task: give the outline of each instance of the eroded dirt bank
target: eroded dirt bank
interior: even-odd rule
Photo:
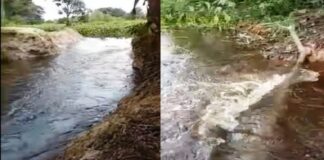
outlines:
[[[61,31],[51,32],[46,32],[40,29],[33,28],[13,27],[1,27],[1,62],[8,62],[18,60],[22,60],[34,58],[44,57],[52,55],[58,54],[60,50],[65,48],[79,41],[83,37],[79,33],[71,29],[66,29]]]
[[[135,87],[130,95],[122,99],[118,104],[118,108],[114,113],[110,115],[101,123],[74,140],[67,148],[64,154],[56,159],[65,160],[83,160],[87,159],[104,160],[151,159],[159,159],[160,155],[160,47],[160,36],[152,34],[153,35],[144,35],[134,38],[133,42],[134,62],[133,66],[135,71],[137,87]]]

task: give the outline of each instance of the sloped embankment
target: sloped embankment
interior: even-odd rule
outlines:
[[[46,32],[40,29],[33,28],[17,27],[1,27],[1,61],[10,61],[21,60],[40,57],[44,57],[57,54],[59,50],[64,48],[80,40],[82,36],[77,32],[71,29],[66,29],[61,31],[53,32]]]
[[[159,159],[160,155],[160,47],[160,36],[152,34],[153,35],[144,35],[134,38],[132,43],[134,54],[134,61],[133,65],[136,75],[137,87],[135,87],[130,95],[122,99],[118,105],[118,109],[114,113],[110,115],[101,123],[97,125],[89,131],[81,135],[73,141],[67,148],[62,156],[56,159],[72,160],[91,159],[100,160],[104,160],[151,159]]]

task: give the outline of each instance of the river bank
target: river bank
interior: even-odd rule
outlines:
[[[296,45],[290,35],[288,30],[282,28],[274,22],[275,23],[264,23],[246,22],[238,23],[235,29],[231,34],[231,39],[235,40],[239,46],[245,49],[258,49],[262,55],[266,58],[270,60],[279,61],[285,61],[287,62],[296,61],[299,53]],[[314,10],[305,9],[293,12],[291,18],[297,29],[297,33],[303,45],[313,48],[319,55],[314,55],[308,59],[313,62],[320,61],[324,61],[324,26],[324,12],[322,9]]]
[[[203,26],[205,25],[197,26],[164,26],[164,31],[168,32],[189,30],[193,33],[192,37],[198,35],[203,37],[202,41],[192,42],[197,44],[189,44],[191,45],[199,45],[203,42],[209,48],[222,47],[217,45],[219,41],[233,41],[233,47],[244,50],[258,51],[265,58],[273,61],[279,65],[289,65],[296,61],[299,53],[296,45],[287,29],[283,27],[294,24],[296,28],[297,35],[301,39],[302,44],[315,52],[312,56],[308,57],[308,60],[312,62],[320,61],[324,61],[324,31],[323,27],[324,21],[324,9],[301,9],[293,12],[288,16],[283,17],[283,19],[276,21],[275,20],[266,22],[257,19],[241,20],[233,24],[225,29],[221,30],[215,26]]]
[[[159,35],[151,34],[143,34],[133,39],[132,45],[134,54],[133,65],[134,70],[136,73],[135,82],[137,85],[130,94],[121,100],[116,111],[110,115],[102,122],[73,140],[62,155],[56,159],[72,160],[89,159],[103,160],[110,159],[114,160],[139,159],[159,159],[160,155],[160,90],[160,52],[159,47],[160,43],[160,39]]]

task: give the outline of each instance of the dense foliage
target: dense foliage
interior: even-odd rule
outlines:
[[[317,8],[324,7],[324,0],[162,0],[162,23],[167,26],[192,26],[213,27],[217,27],[220,29],[227,28],[231,26],[237,22],[241,20],[247,20],[268,21],[284,19],[286,17],[293,11],[297,9],[310,8]]]
[[[17,23],[27,23],[31,24],[40,23],[43,21],[42,17],[41,17],[44,12],[43,8],[34,4],[31,0],[1,0],[1,11],[2,25],[10,22]]]

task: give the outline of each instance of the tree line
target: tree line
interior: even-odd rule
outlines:
[[[104,21],[108,20],[112,17],[129,18],[145,18],[145,14],[143,12],[140,8],[136,8],[136,15],[134,16],[130,13],[128,13],[123,10],[119,8],[105,7],[107,8],[101,8],[94,10],[87,9],[85,3],[81,0],[52,0],[58,8],[58,13],[64,15],[64,18],[57,19],[57,22],[62,23],[66,23],[66,25],[70,25],[71,21],[84,22],[95,21],[100,20]],[[34,4],[32,0],[1,0],[1,12],[2,24],[7,21],[20,24],[35,24],[44,22],[42,15],[45,13],[43,7]]]
[[[43,8],[34,4],[31,0],[1,0],[1,17],[3,21],[10,20],[10,21],[26,23],[35,23],[42,22],[43,20],[41,15],[45,13]]]

